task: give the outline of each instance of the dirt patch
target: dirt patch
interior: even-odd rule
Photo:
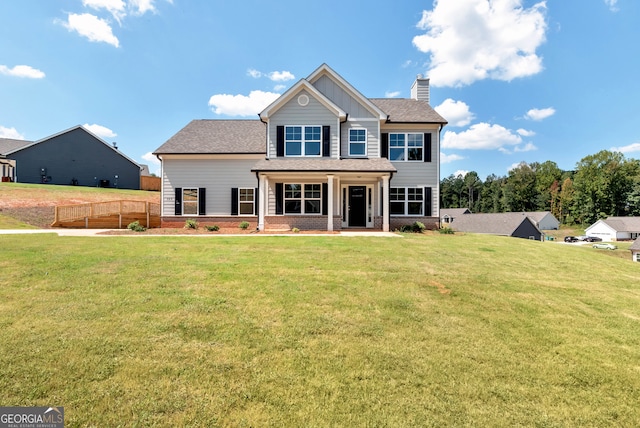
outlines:
[[[0,214],[13,218],[23,223],[42,228],[49,228],[52,223],[53,223],[55,215],[53,206],[29,206],[25,207],[20,207],[0,208]]]

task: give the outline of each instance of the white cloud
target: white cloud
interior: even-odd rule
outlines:
[[[45,73],[39,70],[26,65],[17,65],[12,68],[10,68],[4,65],[0,65],[0,74],[3,74],[11,76],[25,78],[40,79],[45,77]]]
[[[21,134],[14,128],[9,128],[2,126],[0,126],[0,138],[4,138],[20,140],[24,140],[26,138]]]
[[[70,31],[75,31],[82,36],[86,37],[93,42],[102,42],[110,44],[116,47],[119,47],[119,40],[113,35],[112,28],[106,20],[101,19],[96,16],[91,14],[84,13],[82,14],[68,14],[68,21],[61,23]]]
[[[254,69],[248,69],[247,71],[247,75],[249,75],[249,76],[257,79],[258,78],[262,77],[263,73],[259,71]]]
[[[295,79],[295,77],[291,72],[287,71],[274,71],[270,73],[269,72],[268,76],[272,81],[283,82]]]
[[[471,84],[477,80],[490,79],[509,81],[518,78],[537,74],[543,69],[541,57],[536,54],[536,49],[544,42],[547,25],[545,20],[546,2],[542,1],[529,8],[522,8],[522,0],[434,0],[434,7],[432,11],[425,10],[417,27],[426,30],[425,34],[414,37],[413,43],[419,51],[430,54],[429,69],[428,75],[433,86],[462,86]]]
[[[102,138],[113,138],[117,136],[117,134],[115,133],[110,129],[100,125],[96,124],[84,124],[83,127],[91,132],[96,135]]]
[[[464,178],[469,172],[468,170],[458,170],[453,173],[454,177],[460,177]]]
[[[282,84],[279,84],[274,86],[274,91],[279,92],[283,91],[287,86]]]
[[[518,163],[514,163],[507,168],[507,172],[511,172],[510,171],[515,169],[521,166],[523,162],[516,162]]]
[[[129,0],[129,7],[133,10],[133,14],[138,15],[142,15],[146,13],[146,12],[150,12],[155,13],[156,9],[154,5],[154,0]]]
[[[435,107],[434,109],[449,122],[449,126],[460,127],[468,125],[475,117],[475,115],[469,111],[469,106],[465,103],[461,101],[455,101],[449,97],[441,104]]]
[[[612,12],[616,12],[620,9],[617,6],[617,0],[604,0],[605,3],[609,8]]]
[[[514,152],[525,152],[534,151],[538,149],[533,143],[529,142],[523,146],[518,146],[514,147]]]
[[[547,108],[539,109],[531,109],[526,113],[525,118],[529,120],[540,121],[545,119],[555,114],[555,109],[551,107]]]
[[[620,147],[613,147],[612,146],[611,151],[615,151],[623,153],[638,152],[640,152],[640,142],[637,143],[633,143],[629,145]]]
[[[537,134],[533,131],[527,130],[521,128],[516,131],[519,135],[520,135],[524,137],[531,137],[536,135]]]
[[[122,19],[126,16],[126,3],[122,0],[82,0],[83,6],[91,8],[95,10],[99,10],[104,9],[111,13],[114,18],[120,23]]]
[[[473,124],[469,129],[459,133],[451,131],[446,131],[442,139],[442,147],[449,149],[495,150],[503,148],[506,146],[515,146],[523,142],[520,136],[499,125],[493,125],[485,123]]]
[[[258,90],[253,90],[248,96],[242,95],[217,94],[210,97],[209,104],[215,114],[231,116],[245,116],[256,115],[280,96],[280,94],[271,92],[266,92]]]
[[[456,154],[447,155],[447,154],[441,152],[440,155],[440,163],[443,164],[449,163],[460,160],[464,159],[464,157]]]
[[[141,156],[142,159],[150,164],[156,165],[160,165],[161,164],[158,158],[151,152],[148,152]]]
[[[401,93],[400,91],[389,91],[385,92],[385,97],[390,98],[394,98],[398,97]]]

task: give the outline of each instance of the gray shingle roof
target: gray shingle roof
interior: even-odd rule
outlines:
[[[609,217],[606,219],[602,221],[618,232],[640,232],[640,217]]]
[[[251,170],[255,172],[261,171],[264,172],[274,171],[297,172],[324,171],[331,172],[396,172],[397,170],[388,159],[384,158],[360,159],[309,158],[278,158],[261,160],[254,165]]]
[[[156,150],[153,154],[172,154],[176,153],[185,154],[245,154],[266,153],[266,125],[258,120],[193,120]]]
[[[371,101],[389,116],[388,121],[400,123],[434,123],[445,124],[448,122],[432,108],[427,101],[423,100],[391,98],[372,98]]]
[[[469,214],[472,212],[467,208],[450,208],[448,209],[440,209],[440,216],[442,219],[445,215],[451,218],[456,218],[461,215]]]
[[[33,143],[32,141],[21,140],[2,138],[0,138],[0,154],[5,155],[9,153]]]
[[[481,233],[511,236],[517,228],[521,225],[523,221],[527,220],[531,221],[525,213],[516,212],[512,213],[490,213],[468,214],[456,217],[450,225],[452,229],[464,232],[477,233]]]
[[[640,238],[639,236],[629,248],[631,250],[640,250]]]

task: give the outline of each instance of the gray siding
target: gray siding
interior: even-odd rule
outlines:
[[[314,87],[343,110],[348,113],[350,117],[357,118],[372,118],[376,117],[357,100],[345,91],[335,82],[327,76],[321,76],[313,85]]]
[[[379,152],[378,121],[347,121],[341,125],[341,151],[340,155],[343,157],[349,157],[349,129],[355,128],[356,129],[360,129],[365,128],[367,131],[367,152],[366,156],[370,158],[379,158]]]
[[[306,91],[301,91],[269,118],[268,142],[268,156],[276,158],[276,138],[277,126],[282,125],[327,125],[331,127],[331,157],[338,157],[339,137],[338,124],[339,124],[337,116]],[[298,96],[302,94],[309,96],[309,101],[308,105],[303,107],[298,104]]]
[[[115,149],[101,141],[81,128],[77,128],[53,137],[19,151],[10,156],[16,161],[16,177],[19,182],[26,183],[42,183],[41,169],[46,168],[47,184],[70,185],[73,179],[77,180],[77,184],[83,186],[95,186],[103,180],[109,180],[109,187],[116,187],[116,174],[118,188],[132,189],[140,189],[140,167],[125,157]]]
[[[206,215],[231,215],[231,188],[237,187],[258,188],[258,181],[254,173],[250,171],[252,166],[256,163],[256,159],[167,159],[163,160],[162,177],[163,194],[162,209],[162,216],[174,216],[175,188],[206,188]]]

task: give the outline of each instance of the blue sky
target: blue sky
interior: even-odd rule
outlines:
[[[442,134],[441,177],[474,169],[483,180],[489,174],[505,175],[517,163],[553,160],[563,169],[573,169],[581,158],[604,149],[621,151],[629,158],[640,158],[640,4],[637,0],[531,1],[507,0],[457,0],[384,2],[326,0],[322,2],[279,1],[155,0],[24,0],[0,2],[0,137],[37,140],[77,125],[84,125],[108,142],[117,142],[119,149],[131,158],[158,171],[157,160],[150,154],[192,119],[217,118],[252,118],[277,96],[325,62],[368,97],[408,97],[417,73],[431,78],[431,105],[449,121]]]

